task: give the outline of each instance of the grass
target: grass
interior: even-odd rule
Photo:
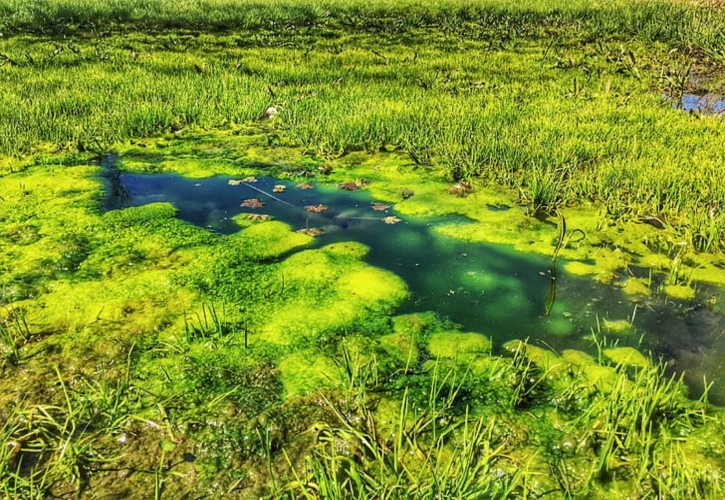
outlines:
[[[6,36],[0,40],[2,92],[0,154],[22,155],[51,150],[104,152],[115,142],[193,126],[212,127],[255,121],[270,104],[278,105],[281,115],[271,124],[271,143],[299,146],[320,157],[335,157],[357,150],[399,149],[433,172],[457,180],[474,178],[511,187],[538,213],[552,213],[557,207],[592,202],[603,205],[612,221],[649,216],[662,218],[697,251],[723,251],[725,193],[717,177],[724,158],[719,145],[723,121],[712,117],[693,117],[671,110],[663,95],[680,93],[694,74],[716,74],[715,78],[697,78],[698,84],[722,90],[721,66],[723,11],[680,2],[536,2],[538,6],[500,1],[465,6],[454,1],[434,6],[421,4],[273,2],[265,4],[217,2],[207,9],[204,3],[128,2],[110,3],[79,2],[5,2]],[[373,18],[401,26],[393,31],[365,23]],[[94,25],[101,35],[93,39],[82,35]],[[159,35],[153,26],[176,29]],[[40,30],[50,36],[27,35]],[[69,29],[60,39],[56,31]]]
[[[472,498],[541,495],[543,486],[534,479],[541,473],[536,466],[537,456],[516,453],[521,444],[500,428],[518,426],[505,412],[474,416],[465,404],[467,385],[476,382],[476,376],[467,370],[447,372],[435,369],[427,387],[427,402],[422,405],[411,400],[406,386],[396,409],[383,427],[380,413],[365,407],[377,398],[368,390],[366,399],[354,398],[355,403],[338,403],[324,399],[336,418],[335,424],[315,428],[315,443],[301,471],[287,458],[292,474],[276,491],[276,495],[292,498],[368,498],[372,496],[384,498]],[[572,412],[559,426],[566,434],[564,450],[557,444],[547,459],[547,470],[556,480],[555,487],[544,494],[597,497],[616,494],[602,485],[613,478],[633,480],[637,494],[676,498],[687,492],[697,498],[714,498],[722,493],[715,470],[709,465],[699,464],[685,458],[680,435],[693,432],[709,419],[706,395],[694,405],[683,400],[682,381],[665,377],[661,366],[653,366],[629,375],[625,369],[612,370],[612,386],[604,393],[591,393],[585,407]],[[512,363],[497,365],[493,379],[519,371],[522,364],[526,364],[524,376],[530,380],[531,360],[525,361],[527,344],[519,344]],[[586,381],[575,374],[562,381],[566,387],[556,405],[561,409],[570,405],[564,400],[581,398]],[[521,401],[521,392],[514,389],[500,407],[517,407]],[[545,375],[535,383],[541,383],[545,392],[553,390],[550,378]],[[572,468],[583,467],[573,475]]]
[[[612,0],[604,2],[581,0],[566,2],[559,0],[513,2],[506,0],[463,2],[459,0],[446,0],[432,4],[418,0],[374,0],[370,2],[334,0],[279,0],[264,2],[253,0],[152,1],[126,0],[110,3],[100,3],[89,0],[4,0],[0,5],[4,33],[31,32],[46,34],[104,33],[110,30],[164,30],[171,29],[206,30],[301,28],[321,26],[358,30],[394,30],[400,32],[430,26],[442,27],[452,31],[468,26],[485,27],[489,33],[499,33],[507,37],[526,35],[546,35],[563,28],[581,30],[593,35],[637,36],[653,41],[673,42],[711,52],[715,56],[723,57],[721,33],[718,29],[718,21],[722,21],[722,13],[707,2],[684,2]]]
[[[411,158],[409,169],[475,189],[502,187],[538,218],[560,214],[554,260],[586,236],[569,208],[584,207],[613,225],[647,218],[674,236],[661,287],[688,288],[702,251],[712,264],[725,249],[723,121],[719,117],[681,113],[668,100],[690,91],[723,92],[725,10],[702,2],[558,0],[345,1],[341,0],[117,0],[0,0],[0,261],[3,310],[0,317],[0,491],[6,497],[89,496],[199,497],[233,495],[320,498],[560,497],[722,498],[722,413],[706,399],[688,400],[682,379],[668,377],[661,365],[618,366],[606,353],[627,339],[593,331],[597,360],[582,352],[555,352],[523,342],[498,356],[477,332],[468,348],[447,345],[460,331],[434,314],[391,316],[406,296],[405,285],[395,276],[368,265],[355,245],[295,252],[312,241],[278,222],[252,223],[238,234],[223,237],[179,221],[171,205],[158,204],[103,213],[99,197],[103,169],[95,163],[111,150],[146,149],[148,165],[172,157],[196,176],[220,161],[239,171],[235,153],[249,145],[251,159],[259,143],[244,141],[245,123],[266,134],[266,157],[286,160],[290,150],[308,171],[381,151]],[[141,139],[188,129],[192,149]],[[259,118],[271,104],[280,111],[275,119]],[[362,276],[352,296],[346,276]],[[229,133],[194,135],[194,129],[220,129]],[[466,200],[445,198],[458,211]],[[134,151],[124,158],[133,169]]]
[[[2,355],[5,362],[16,366],[21,360],[20,351],[22,348],[31,338],[31,333],[23,312],[11,308],[8,314],[0,322],[0,346],[2,349]]]

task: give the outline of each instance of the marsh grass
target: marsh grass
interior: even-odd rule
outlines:
[[[404,32],[433,25],[454,33],[475,26],[482,30],[471,35],[506,41],[520,36],[545,35],[558,30],[583,29],[595,38],[608,35],[638,36],[649,40],[693,45],[714,57],[723,57],[718,22],[722,22],[722,13],[706,3],[686,2],[616,0],[604,3],[590,0],[547,0],[543,1],[479,0],[468,2],[445,0],[438,2],[375,0],[366,2],[338,0],[277,0],[266,2],[251,0],[156,0],[152,1],[124,0],[110,3],[87,0],[4,0],[0,5],[3,31],[13,33],[30,31],[44,34],[105,33],[111,30],[144,30],[153,31],[176,29],[194,30],[261,29],[302,29],[319,26],[360,30]]]
[[[256,124],[268,133],[272,144],[295,146],[320,160],[359,151],[400,150],[433,175],[501,184],[513,190],[535,215],[550,214],[560,207],[594,202],[606,208],[606,216],[616,222],[646,216],[660,217],[696,251],[718,252],[723,249],[725,189],[717,177],[724,159],[720,142],[723,121],[715,117],[693,117],[671,110],[662,95],[678,91],[696,67],[709,72],[718,65],[696,48],[695,37],[706,36],[710,47],[724,43],[714,33],[722,24],[722,9],[704,9],[682,2],[616,2],[603,9],[587,1],[578,6],[551,0],[537,6],[499,1],[465,8],[452,0],[453,9],[413,2],[407,10],[390,2],[343,5],[299,1],[257,4],[214,3],[209,12],[199,13],[198,32],[143,33],[145,24],[178,18],[182,27],[200,7],[151,2],[108,5],[69,0],[6,5],[13,35],[0,42],[0,51],[11,60],[0,68],[1,88],[0,154],[37,155],[53,151],[105,153],[115,142],[196,127],[210,128],[255,121],[270,104],[279,106],[279,116]],[[117,25],[138,28],[123,36],[106,33],[95,40],[76,34],[67,39],[26,36],[12,30],[57,19],[74,30],[108,27],[100,19],[111,10]],[[275,29],[244,28],[234,33],[209,33],[215,23],[204,20],[216,16],[274,20]],[[363,20],[377,17],[400,28],[371,33]],[[630,21],[646,35],[624,40],[615,31]],[[697,31],[671,27],[671,20],[697,24]],[[540,15],[558,29],[542,31]],[[673,9],[685,11],[682,15],[665,15]]]
[[[306,461],[304,468],[278,492],[286,497],[327,498],[368,498],[372,496],[380,498],[478,498],[482,495],[507,497],[522,484],[523,468],[510,474],[497,470],[497,462],[508,459],[504,452],[505,444],[497,443],[494,434],[497,422],[493,419],[471,417],[466,409],[462,418],[454,419],[450,414],[456,404],[460,387],[448,386],[444,379],[439,384],[431,383],[428,408],[416,409],[409,399],[407,389],[403,394],[393,425],[394,431],[381,431],[372,412],[360,406],[355,413],[339,408],[328,400],[328,404],[338,418],[340,426],[325,428],[318,434],[316,447]],[[449,387],[441,401],[441,387]]]
[[[80,150],[105,153],[114,142],[193,127],[222,127],[230,123],[253,123],[270,104],[280,106],[277,118],[257,123],[275,145],[299,146],[307,154],[324,160],[357,151],[399,150],[433,174],[459,181],[471,179],[510,187],[535,215],[553,214],[557,208],[594,202],[603,206],[609,219],[621,221],[656,215],[698,251],[718,252],[723,249],[725,223],[723,183],[719,181],[719,166],[725,161],[719,144],[723,126],[720,118],[688,116],[669,109],[661,95],[680,87],[694,60],[703,68],[713,65],[689,49],[646,44],[640,39],[624,43],[609,35],[590,43],[589,25],[573,23],[559,33],[533,37],[526,29],[519,34],[473,27],[446,32],[436,14],[420,31],[370,34],[365,29],[315,26],[229,34],[187,33],[109,35],[96,40],[76,37],[69,41],[15,35],[2,41],[0,51],[17,63],[0,67],[3,82],[0,129],[0,152],[9,156]],[[519,7],[506,7],[501,14],[508,24],[530,21]]]
[[[184,138],[184,129],[250,124],[268,135],[266,147],[290,146],[316,163],[356,152],[398,151],[432,176],[508,187],[538,217],[572,205],[598,205],[615,222],[655,216],[696,250],[715,252],[725,250],[725,186],[721,181],[723,121],[679,113],[661,96],[682,93],[698,70],[711,70],[724,61],[723,10],[682,2],[525,0],[447,1],[180,0],[176,1],[0,0],[0,147],[2,175],[24,168],[18,158],[74,164],[108,151],[116,143],[158,134]],[[0,432],[0,491],[8,497],[41,498],[60,493],[81,496],[94,478],[104,477],[116,462],[141,467],[148,496],[174,494],[175,461],[184,440],[201,442],[194,494],[213,496],[222,479],[236,474],[231,490],[242,484],[241,475],[262,477],[271,495],[313,498],[537,496],[607,497],[611,484],[624,483],[642,498],[722,497],[717,468],[703,460],[700,443],[687,437],[718,425],[705,400],[687,401],[681,379],[667,378],[661,365],[639,370],[612,367],[602,352],[620,342],[597,327],[592,334],[598,366],[542,365],[521,344],[507,357],[431,362],[423,333],[402,362],[375,348],[371,355],[338,343],[352,332],[344,329],[325,339],[322,355],[341,374],[320,395],[288,396],[277,363],[302,346],[247,345],[252,312],[207,302],[184,314],[184,325],[161,323],[139,334],[145,345],[130,349],[124,369],[79,373],[51,370],[45,385],[4,415]],[[17,309],[0,322],[5,373],[21,373],[32,332]],[[254,263],[224,267],[223,287],[212,296],[256,304],[238,284]],[[294,296],[294,285],[275,275],[251,287],[260,304]],[[76,273],[91,239],[65,238],[71,249],[58,266],[64,277]],[[117,439],[135,425],[154,431],[137,434],[154,456],[128,457]],[[689,284],[690,276],[682,273],[683,246],[670,248],[674,262],[665,285]],[[309,450],[293,440],[303,424],[314,424],[315,439]],[[575,240],[561,217],[557,249]],[[59,344],[39,346],[61,358],[78,351]],[[134,238],[155,246],[149,234],[165,227],[152,224]],[[281,110],[275,119],[258,121],[270,104]],[[556,443],[563,432],[576,437],[565,450]],[[113,231],[130,229],[119,210]],[[236,164],[245,162],[239,150],[224,153]],[[289,452],[287,473],[279,473],[284,448]],[[550,471],[557,484],[536,485]],[[213,276],[198,289],[207,292],[217,284]],[[107,332],[83,332],[83,342]],[[609,377],[589,379],[586,368]],[[40,348],[34,370],[46,361]],[[144,264],[149,266],[160,257],[152,252]],[[179,156],[168,144],[166,159]],[[118,328],[136,325],[124,317]]]
[[[16,366],[21,360],[20,352],[21,348],[31,340],[31,332],[23,311],[11,307],[3,319],[0,319],[0,344],[3,356],[6,362]]]
[[[83,379],[77,380],[71,390],[58,368],[55,369],[62,400],[57,404],[29,404],[22,402],[5,419],[0,434],[0,475],[5,493],[24,498],[44,498],[53,491],[66,488],[79,495],[87,485],[90,475],[119,460],[121,455],[116,452],[108,452],[108,441],[122,433],[137,407],[135,391],[131,384],[130,377],[132,347],[129,351],[125,372],[117,381]]]
[[[473,416],[467,405],[470,370],[450,370],[437,365],[432,370],[426,397],[410,398],[410,386],[402,390],[395,413],[385,418],[366,405],[377,399],[370,391],[349,399],[325,399],[338,424],[316,426],[316,442],[299,470],[287,456],[290,477],[283,477],[274,494],[291,498],[472,498],[541,495],[535,479],[542,471],[532,465],[536,458],[514,452],[521,444],[507,437],[506,427],[514,426],[507,413]],[[616,368],[605,392],[595,388],[584,378],[571,372],[563,389],[558,380],[563,373],[559,364],[542,371],[527,356],[524,342],[511,355],[511,363],[497,365],[497,372],[485,380],[513,380],[514,387],[497,406],[515,408],[544,408],[554,393],[557,407],[568,417],[556,426],[574,437],[566,452],[556,447],[545,459],[559,488],[551,490],[567,496],[603,496],[610,481],[629,481],[640,496],[679,497],[686,493],[702,499],[721,493],[716,469],[687,461],[682,439],[713,420],[708,413],[707,392],[696,402],[686,400],[683,379],[665,376],[663,364],[636,370],[625,367]],[[571,406],[565,399],[581,401]],[[531,396],[538,391],[535,406]]]

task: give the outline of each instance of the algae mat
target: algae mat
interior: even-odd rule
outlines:
[[[116,172],[111,178],[104,208],[111,210],[162,202],[171,203],[178,211],[179,218],[221,234],[233,234],[247,227],[272,220],[284,222],[299,232],[316,236],[307,248],[318,248],[335,243],[356,242],[366,245],[365,262],[399,275],[408,287],[409,295],[397,308],[398,313],[434,312],[465,329],[490,334],[498,351],[506,341],[525,338],[558,351],[575,348],[595,353],[598,341],[620,346],[633,346],[664,360],[673,372],[683,372],[695,395],[702,392],[703,379],[714,380],[722,374],[724,316],[691,300],[634,300],[618,288],[552,268],[550,259],[540,254],[519,252],[507,245],[471,242],[441,234],[440,228],[465,227],[473,221],[460,215],[409,217],[395,211],[395,205],[374,199],[366,189],[353,183],[316,183],[263,176],[240,178],[221,176],[190,179],[174,173],[142,174]],[[351,278],[351,286],[359,295],[385,286],[369,279],[381,279],[385,276],[360,275],[358,282]],[[509,205],[480,207],[493,215],[513,209]],[[710,397],[715,402],[725,401],[719,386],[713,388]],[[629,273],[647,277],[647,271],[633,268]],[[115,168],[116,158],[108,157],[107,168]],[[558,267],[570,267],[579,263],[560,261]],[[313,277],[316,269],[311,265],[308,276]]]

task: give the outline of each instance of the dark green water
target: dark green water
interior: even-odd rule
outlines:
[[[636,307],[616,287],[600,285],[559,271],[555,281],[556,298],[548,316],[545,311],[553,298],[550,259],[539,255],[518,253],[505,246],[467,243],[436,235],[432,226],[456,220],[449,217],[422,222],[407,220],[390,209],[385,212],[371,210],[371,197],[363,191],[350,192],[334,188],[298,189],[293,182],[259,176],[255,184],[231,186],[225,176],[191,180],[175,174],[140,175],[120,173],[112,179],[105,207],[110,210],[159,202],[171,202],[178,210],[179,218],[218,233],[229,234],[240,229],[230,218],[242,212],[267,214],[298,229],[316,227],[325,231],[315,239],[317,247],[339,241],[360,241],[369,247],[368,263],[393,272],[406,281],[412,296],[398,312],[434,311],[467,329],[490,335],[499,348],[506,340],[530,338],[533,343],[557,349],[575,348],[593,351],[593,343],[587,338],[600,319],[621,320],[634,318],[635,333],[620,336],[620,345],[631,345],[649,351],[668,362],[673,372],[683,372],[695,396],[702,390],[704,375],[708,380],[721,379],[725,349],[725,318],[695,303],[654,302]],[[261,198],[267,205],[257,209],[242,208],[239,203],[248,198]],[[718,383],[710,394],[713,402],[725,403],[725,392]],[[303,210],[303,206],[320,204],[330,207],[323,214],[312,214]],[[271,193],[275,184],[287,185],[287,192],[266,196],[253,188]],[[389,215],[396,215],[404,221],[393,225],[382,223],[381,218]]]

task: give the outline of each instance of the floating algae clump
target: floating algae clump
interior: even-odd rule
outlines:
[[[696,291],[692,287],[684,285],[667,285],[664,289],[665,293],[669,296],[676,299],[683,300],[690,300],[696,298]]]
[[[611,333],[615,333],[619,334],[630,333],[632,330],[632,324],[627,320],[608,320],[603,320],[603,324],[606,330]]]
[[[649,280],[638,278],[630,277],[623,282],[618,284],[626,295],[635,296],[651,296],[651,291],[649,287]]]
[[[519,340],[512,340],[503,345],[504,349],[512,353],[522,350],[525,356],[542,369],[547,370],[562,367],[564,364],[559,356],[550,350],[528,344]]]
[[[291,231],[289,225],[276,221],[270,221],[261,224],[257,224],[249,227],[239,233],[229,236],[230,243],[240,245],[246,257],[256,260],[263,260],[279,256],[298,247],[306,245],[313,241],[313,237]]]
[[[420,351],[415,342],[413,336],[402,334],[390,334],[379,338],[380,347],[385,351],[385,353],[401,364],[408,366],[417,363],[420,355]]]
[[[263,340],[274,343],[287,344],[318,336],[327,331],[349,327],[358,322],[365,322],[370,314],[384,315],[392,311],[407,295],[407,289],[403,281],[393,274],[366,264],[359,259],[365,253],[365,247],[358,244],[335,244],[321,249],[303,251],[290,256],[279,265],[279,274],[284,277],[285,290],[278,305],[273,305],[268,314],[268,320],[262,325],[260,333]]]
[[[467,333],[451,331],[449,332],[441,332],[432,334],[427,347],[431,355],[437,358],[452,358],[458,361],[466,361],[474,359],[481,355],[489,355],[491,347],[491,340],[487,337],[478,333]]]
[[[634,348],[630,347],[617,347],[615,348],[606,349],[602,352],[608,360],[617,365],[628,366],[639,368],[646,368],[650,366],[649,360],[640,352]]]

